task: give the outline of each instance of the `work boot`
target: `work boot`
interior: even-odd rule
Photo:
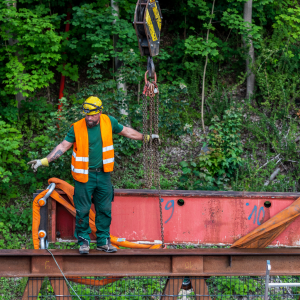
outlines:
[[[84,241],[82,245],[80,246],[79,251],[80,254],[89,254],[89,249],[90,249],[88,241]]]
[[[107,238],[106,241],[106,245],[101,246],[97,246],[97,250],[104,251],[110,253],[117,252],[117,248],[111,245],[111,243],[110,238]]]

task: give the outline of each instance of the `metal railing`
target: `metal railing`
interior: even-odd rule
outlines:
[[[270,282],[270,277],[271,265],[270,260],[267,260],[267,264],[265,282],[265,289],[264,300],[269,300],[270,296],[269,298],[270,291],[269,293],[269,288],[286,288],[286,289],[289,293],[291,296],[291,292],[290,289],[293,288],[300,288],[300,284],[299,282],[283,282],[280,280],[279,282],[277,281]],[[298,277],[298,281],[299,281],[300,277]],[[300,295],[299,298],[297,299],[300,299]]]
[[[255,299],[260,300],[264,299],[265,283],[265,277],[252,276],[212,277],[175,277],[139,276],[137,277],[122,277],[124,278],[110,277],[109,280],[116,280],[105,285],[96,285],[104,279],[103,277],[84,277],[72,278],[78,282],[70,281],[71,289],[62,277],[52,278],[6,278],[6,284],[9,283],[11,290],[10,294],[3,290],[4,282],[2,277],[0,283],[0,299],[6,300],[53,299],[60,299],[69,300],[73,299],[92,300],[113,300],[128,299],[132,300],[137,299],[147,299],[151,300],[156,299],[166,300],[177,299],[217,300],[230,299],[242,300]],[[280,287],[269,291],[268,298],[272,300],[291,299],[299,300],[299,295],[300,289],[295,287]],[[293,283],[299,281],[300,276],[271,276],[270,282],[282,284],[287,283]]]

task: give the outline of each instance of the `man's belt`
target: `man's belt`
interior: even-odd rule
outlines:
[[[95,169],[89,169],[90,172],[103,172],[103,168],[97,168]]]

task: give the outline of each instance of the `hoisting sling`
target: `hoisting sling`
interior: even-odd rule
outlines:
[[[51,198],[55,200],[65,207],[75,218],[76,212],[73,200],[74,187],[68,183],[60,179],[56,178],[50,178],[48,181],[49,184],[54,183],[56,184],[56,188],[64,191],[71,203],[70,203],[65,199],[55,190],[51,193]],[[39,249],[39,240],[38,233],[40,222],[40,206],[37,202],[48,192],[48,188],[35,197],[33,203],[33,209],[32,230],[32,234],[34,249]],[[156,245],[152,245],[139,244],[131,242],[126,241],[120,242],[117,237],[111,235],[111,242],[116,246],[120,246],[129,248],[144,249],[157,249],[161,247],[161,244]],[[90,209],[89,218],[89,224],[93,233],[96,237],[95,213]]]
[[[56,184],[56,188],[61,189],[67,196],[71,203],[70,203],[65,199],[54,189],[51,194],[51,198],[58,202],[62,205],[76,218],[76,212],[73,201],[74,187],[66,182],[57,178],[50,178],[48,181],[49,184],[54,183]],[[34,249],[39,249],[39,235],[38,235],[40,223],[40,207],[44,205],[43,201],[38,202],[47,194],[49,190],[46,189],[34,198],[33,204],[32,232],[32,234]],[[78,283],[87,285],[102,286],[117,281],[123,277],[116,277],[112,278],[108,277],[102,280],[86,279],[76,276],[68,276],[67,278],[71,281]],[[118,248],[119,246],[136,249],[158,249],[162,247],[162,244],[151,245],[139,244],[131,242],[126,241],[120,242],[116,236],[110,235],[111,241],[114,246]],[[90,209],[89,218],[89,224],[93,233],[96,237],[95,213]]]
[[[296,199],[291,205],[280,212],[248,234],[241,238],[232,245],[231,248],[264,248],[271,244],[300,214],[300,198]]]

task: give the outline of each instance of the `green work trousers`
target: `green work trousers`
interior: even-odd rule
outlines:
[[[97,229],[96,234],[98,247],[106,244],[106,239],[110,237],[111,211],[111,203],[113,199],[113,186],[112,186],[110,173],[101,171],[97,172],[93,172],[89,171],[89,178],[87,183],[82,183],[75,180],[74,201],[76,212],[75,236],[81,246],[86,239],[90,244],[90,239],[89,235],[91,231],[89,224],[89,213],[92,203],[94,203],[96,213],[95,224]]]

